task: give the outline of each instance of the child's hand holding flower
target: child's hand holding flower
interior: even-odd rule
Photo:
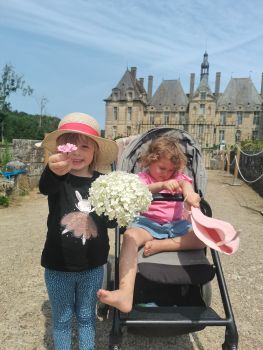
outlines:
[[[104,214],[108,216],[110,220],[116,219],[119,226],[127,226],[139,213],[147,210],[150,205],[152,199],[152,195],[147,186],[141,182],[138,176],[134,174],[131,174],[120,171],[114,171],[114,172],[104,175],[99,176],[93,183],[89,192],[89,199],[98,215]]]
[[[49,161],[48,163],[50,170],[59,176],[62,176],[66,174],[71,170],[72,166],[71,160],[69,156],[69,152],[70,153],[77,150],[77,146],[69,143],[61,145],[60,144],[57,148],[58,153],[54,154],[49,157]]]

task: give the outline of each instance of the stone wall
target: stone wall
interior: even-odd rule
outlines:
[[[28,181],[30,189],[32,189],[38,185],[39,179],[42,172],[44,168],[44,153],[43,149],[35,146],[35,142],[36,143],[40,141],[38,140],[13,139],[12,150],[12,160],[16,160],[20,161],[26,165]]]

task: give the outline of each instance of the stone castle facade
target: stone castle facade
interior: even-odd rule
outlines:
[[[148,76],[148,86],[146,91],[143,78],[137,79],[136,74],[136,67],[127,70],[108,98],[105,99],[106,105],[106,115],[105,136],[113,139],[142,133],[155,127],[167,126],[186,130],[197,140],[202,147],[212,147],[223,143],[231,145],[244,140],[263,140],[263,74],[260,94],[256,89],[251,78],[231,78],[224,91],[220,93],[220,86],[221,72],[216,72],[215,88],[213,93],[209,85],[209,68],[208,55],[205,51],[201,65],[200,81],[195,89],[195,73],[190,74],[190,93],[185,93],[179,80],[164,80],[152,95],[153,81],[153,76]]]

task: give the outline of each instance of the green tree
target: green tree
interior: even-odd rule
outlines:
[[[33,89],[28,85],[26,87],[26,84],[23,78],[23,75],[21,76],[17,74],[16,73],[13,66],[10,64],[6,64],[2,70],[2,74],[0,78],[0,111],[10,111],[11,109],[11,105],[9,101],[8,103],[8,100],[11,94],[16,93],[18,90],[22,92],[23,96],[30,95],[33,93]]]

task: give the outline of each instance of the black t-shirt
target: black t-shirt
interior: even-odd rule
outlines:
[[[114,227],[116,223],[108,221],[106,217],[102,216],[98,216],[94,211],[89,214],[83,210],[83,200],[87,199],[90,186],[95,179],[101,174],[95,171],[91,178],[74,176],[70,174],[62,176],[56,176],[47,166],[40,177],[39,188],[41,193],[48,196],[49,213],[47,221],[47,225],[48,229],[45,243],[41,259],[41,265],[46,268],[62,271],[82,271],[106,264],[109,251],[109,240],[107,231],[107,227]],[[91,230],[87,229],[88,225],[93,227],[91,238],[87,233]],[[94,232],[95,227],[96,235]]]

